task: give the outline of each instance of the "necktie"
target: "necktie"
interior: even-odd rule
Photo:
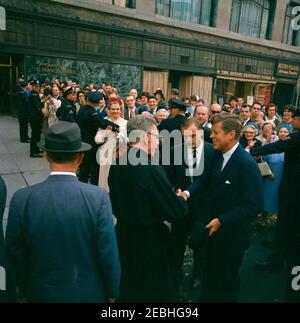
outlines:
[[[194,174],[196,173],[197,163],[197,154],[196,149],[193,149],[192,154],[193,158],[192,173],[191,172],[192,182],[194,179]]]
[[[130,113],[130,119],[133,119],[135,116],[135,111],[131,110]]]
[[[195,169],[197,165],[197,157],[196,159],[197,156],[196,149],[193,149],[193,169]]]
[[[219,173],[223,172],[222,171],[222,168],[224,160],[223,154],[222,156],[221,154],[220,158]]]

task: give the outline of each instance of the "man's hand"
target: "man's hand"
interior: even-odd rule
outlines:
[[[176,195],[182,197],[186,202],[188,199],[188,198],[187,194],[180,189],[179,188],[176,192]]]
[[[216,218],[212,220],[205,228],[210,230],[209,235],[210,236],[211,236],[216,232],[217,232],[219,228],[221,225],[220,221],[218,221],[220,220]]]

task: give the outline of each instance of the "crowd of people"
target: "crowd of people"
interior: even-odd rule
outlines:
[[[300,175],[300,110],[289,104],[284,107],[281,117],[275,104],[262,105],[259,101],[248,106],[242,98],[230,97],[228,104],[207,103],[196,95],[183,99],[178,89],[172,88],[167,101],[161,88],[152,94],[133,89],[123,97],[118,96],[118,90],[109,83],[103,83],[100,89],[93,82],[81,88],[77,81],[62,82],[56,79],[42,84],[36,80],[20,82],[16,98],[21,142],[30,143],[30,158],[41,158],[43,153],[50,164],[51,173],[46,182],[18,191],[11,200],[6,237],[7,258],[12,272],[11,287],[15,280],[20,293],[30,302],[178,302],[183,278],[182,266],[187,244],[193,249],[193,287],[200,286],[200,302],[236,302],[239,298],[239,271],[245,251],[249,246],[249,226],[252,220],[260,214],[277,214],[278,218],[272,258],[288,264],[289,276],[299,260],[300,240],[300,211],[297,203],[298,183]],[[151,157],[167,148],[170,158],[167,163],[159,159],[153,164]],[[165,149],[166,133],[180,132],[180,143],[172,137]],[[299,295],[288,286],[288,301],[299,301]],[[121,163],[123,156],[129,160],[134,155],[139,163]],[[266,267],[270,265],[271,259],[263,263],[257,262],[257,266]],[[131,135],[138,130],[139,136],[133,141]],[[182,156],[181,163],[174,162],[177,156]],[[29,123],[31,127],[31,139],[28,132]]]

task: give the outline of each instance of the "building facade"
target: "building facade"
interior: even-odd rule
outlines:
[[[198,94],[208,103],[215,102],[225,102],[232,96],[242,96],[246,102],[260,101],[266,104],[272,100],[281,108],[288,103],[299,104],[300,83],[299,79],[300,67],[300,32],[292,28],[293,7],[300,5],[300,1],[280,0],[85,0],[29,0],[25,1],[11,0],[0,0],[0,5],[6,11],[6,30],[0,30],[0,110],[8,110],[12,105],[12,96],[18,78],[21,74],[28,78],[51,79],[58,76],[64,79],[77,79],[83,85],[93,80],[98,85],[105,81],[109,81],[119,88],[122,96],[132,88],[152,92],[161,87],[167,95],[172,87],[179,87],[182,97]]]

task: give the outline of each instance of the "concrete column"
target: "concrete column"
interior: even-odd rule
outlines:
[[[285,18],[286,9],[287,5],[290,1],[288,0],[277,0],[276,9],[274,19],[274,24],[272,38],[273,41],[281,42],[284,24]]]
[[[223,30],[229,30],[230,24],[231,12],[232,4],[232,0],[219,0],[218,3],[218,10],[217,25],[216,27]]]
[[[137,13],[141,13],[147,15],[154,15],[155,13],[155,0],[136,0],[136,9]]]

